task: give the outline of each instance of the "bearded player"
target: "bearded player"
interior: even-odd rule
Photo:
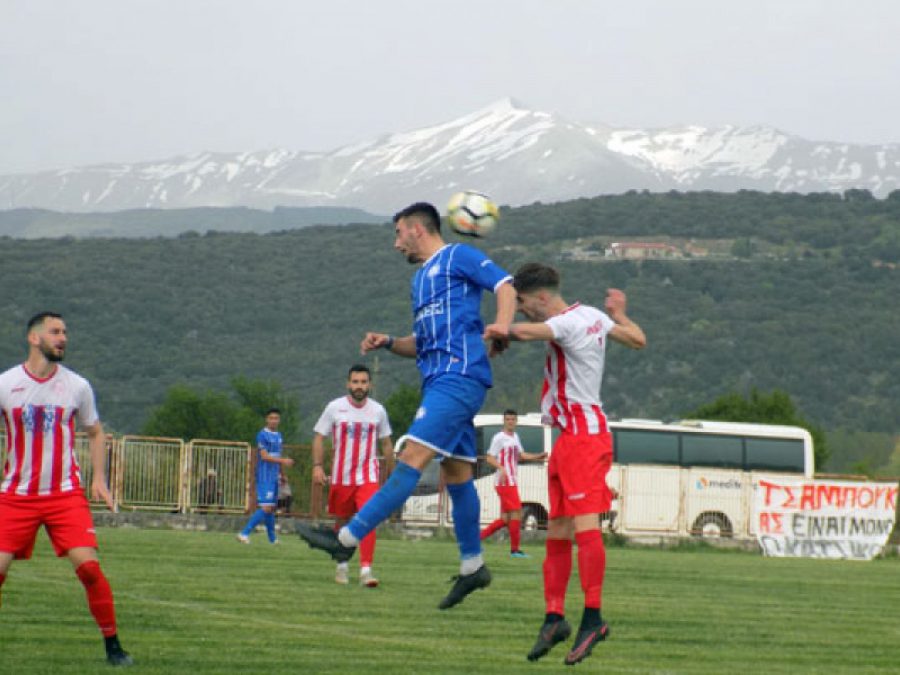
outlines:
[[[564,602],[572,565],[573,539],[578,548],[578,570],[584,597],[584,609],[575,641],[565,659],[566,665],[574,665],[590,655],[594,645],[609,636],[609,626],[601,617],[602,588],[605,570],[605,552],[598,515],[610,509],[612,497],[605,481],[612,462],[612,437],[599,399],[607,342],[611,339],[635,350],[646,346],[646,338],[641,328],[626,316],[626,296],[621,290],[609,289],[605,304],[606,312],[580,303],[568,305],[560,294],[560,276],[554,268],[537,263],[528,263],[519,269],[514,278],[518,310],[534,323],[513,323],[509,333],[512,340],[548,342],[541,405],[543,420],[561,431],[554,445],[548,465],[549,520],[543,569],[546,613],[537,641],[527,656],[532,661],[543,657],[554,646],[570,637],[571,628],[565,618]]]
[[[87,433],[93,472],[91,486],[92,499],[103,500],[111,510],[114,505],[106,483],[106,452],[105,437],[96,409],[94,394],[89,382],[61,364],[67,344],[66,326],[60,314],[44,312],[33,317],[27,324],[28,356],[26,362],[0,374],[0,404],[8,442],[8,455],[0,487],[0,587],[4,582],[13,559],[30,559],[38,530],[43,524],[58,557],[67,556],[86,591],[89,608],[104,638],[108,662],[115,666],[131,666],[132,660],[119,644],[112,590],[98,562],[96,537],[88,502],[85,496],[74,448],[76,420]]]
[[[379,463],[377,451],[379,445],[389,474],[393,469],[394,460],[390,425],[387,413],[382,405],[368,396],[371,383],[370,372],[366,366],[357,364],[349,369],[347,385],[348,395],[339,397],[328,404],[314,427],[315,433],[312,446],[313,465],[312,480],[322,486],[328,481],[323,466],[325,437],[331,437],[333,453],[327,511],[336,518],[335,529],[338,530],[354,516],[379,488]],[[377,533],[373,530],[360,541],[360,585],[374,589],[379,583],[372,571]],[[349,584],[349,562],[337,562],[335,581],[340,584]]]

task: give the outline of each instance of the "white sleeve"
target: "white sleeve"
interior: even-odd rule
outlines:
[[[499,458],[500,453],[502,449],[504,443],[503,436],[503,432],[498,432],[493,438],[487,452],[487,454],[495,458]]]
[[[331,435],[334,424],[333,408],[332,403],[329,403],[321,415],[314,427],[314,432],[323,436],[328,437]]]
[[[385,408],[383,406],[379,406],[380,409],[379,414],[380,420],[378,428],[378,437],[381,439],[391,436],[392,432],[388,415]]]
[[[554,336],[555,341],[564,346],[570,342],[577,328],[578,323],[572,320],[573,314],[559,314],[546,320],[545,323],[550,329]]]
[[[99,417],[96,406],[95,396],[91,386],[87,380],[81,378],[80,385],[80,389],[77,396],[78,405],[77,416],[77,420],[82,427],[91,427],[99,421]]]

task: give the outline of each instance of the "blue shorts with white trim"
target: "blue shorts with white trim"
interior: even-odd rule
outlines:
[[[484,384],[470,377],[449,373],[429,380],[423,390],[422,402],[406,435],[411,440],[416,441],[437,452],[440,458],[447,457],[475,462],[477,453],[473,420],[483,404],[487,391]]]
[[[273,482],[257,483],[257,504],[260,506],[273,506],[277,504],[278,486],[277,481]]]

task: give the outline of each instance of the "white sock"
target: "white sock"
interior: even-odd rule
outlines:
[[[460,575],[466,576],[476,572],[484,563],[481,553],[478,555],[461,560],[460,569]]]
[[[349,566],[347,562],[340,562],[342,563],[337,563],[337,569],[338,571],[347,572],[349,571]]]
[[[360,576],[363,576],[367,574],[371,574],[372,571],[370,566],[365,566],[360,569]]]
[[[354,547],[358,546],[359,540],[354,537],[347,526],[343,526],[340,530],[338,534],[338,538],[340,542],[343,546],[350,547]]]

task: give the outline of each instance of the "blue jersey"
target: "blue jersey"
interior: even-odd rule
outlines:
[[[274,457],[281,457],[282,447],[282,436],[280,432],[276,431],[271,431],[264,427],[257,435],[256,444],[258,449],[264,449],[270,455]],[[258,485],[265,485],[273,483],[277,485],[280,471],[280,464],[271,462],[264,461],[258,456],[256,472],[256,480]]]
[[[440,249],[425,262],[412,279],[411,292],[416,348],[416,360],[424,383],[441,374],[454,373],[473,378],[489,388],[492,383],[490,366],[482,337],[484,327],[480,313],[482,290],[494,291],[504,282],[513,278],[478,249],[464,244],[449,244]]]

